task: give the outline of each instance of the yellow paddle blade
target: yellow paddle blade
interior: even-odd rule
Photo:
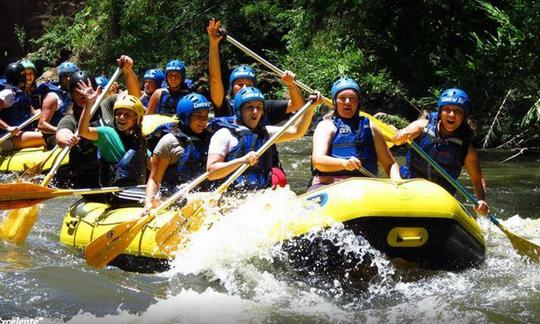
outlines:
[[[521,255],[527,257],[534,262],[540,262],[540,247],[532,242],[529,241],[514,234],[508,230],[501,224],[497,224],[497,225],[510,241],[515,250]]]
[[[25,170],[22,174],[21,177],[23,179],[30,179],[43,172],[46,168],[51,168],[52,164],[56,159],[51,159],[55,156],[57,156],[58,155],[54,153],[59,153],[60,151],[56,148],[59,148],[59,146],[55,146],[50,152],[45,159],[44,159],[38,163],[33,165]],[[67,163],[67,158],[65,162]]]
[[[172,117],[164,115],[156,114],[153,114],[149,115],[144,115],[142,122],[142,133],[145,135],[149,135],[159,126],[163,124],[170,123],[177,121],[177,120]]]
[[[388,147],[391,148],[394,144],[392,140],[392,138],[395,134],[397,130],[394,126],[390,125],[387,124],[383,122],[371,115],[361,111],[359,115],[369,118],[370,122],[374,123],[380,130],[386,142]]]
[[[122,223],[114,227],[88,244],[85,250],[85,257],[86,261],[90,266],[98,268],[103,268],[126,249],[134,238],[138,235],[143,227],[154,219],[155,215],[152,213],[137,219]]]
[[[30,231],[37,220],[39,212],[39,205],[35,205],[30,207],[19,209],[14,209],[10,211],[0,227],[0,236],[2,239],[19,245],[24,243]]]
[[[10,183],[0,184],[0,192],[2,193],[0,196],[0,210],[13,209],[27,207],[41,202],[56,190],[31,183],[23,182],[21,183]]]
[[[155,240],[157,245],[161,251],[169,255],[178,250],[179,246],[186,243],[189,234],[199,229],[203,219],[204,211],[203,205],[205,201],[201,199],[195,199],[187,204],[166,224],[160,228],[160,229],[156,234]]]

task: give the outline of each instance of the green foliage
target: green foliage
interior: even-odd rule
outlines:
[[[535,102],[535,103],[527,113],[522,120],[521,125],[523,127],[527,127],[527,126],[540,123],[540,98],[539,100]]]
[[[17,38],[17,41],[21,49],[23,49],[23,51],[26,49],[27,37],[24,27],[17,25],[15,25],[14,30],[15,30],[15,34]]]
[[[122,53],[133,57],[140,74],[147,68],[163,67],[167,61],[177,57],[187,62],[189,78],[205,80],[207,71],[208,41],[206,27],[210,18],[217,17],[232,36],[282,69],[294,71],[300,80],[328,95],[333,80],[343,75],[357,79],[364,87],[369,98],[384,98],[375,105],[376,110],[393,109],[392,113],[412,115],[404,110],[413,106],[429,110],[435,108],[437,97],[444,88],[457,86],[467,91],[473,102],[472,116],[477,122],[481,137],[486,133],[504,100],[504,107],[494,132],[499,143],[520,132],[521,128],[538,122],[537,103],[540,92],[540,61],[537,56],[540,43],[540,2],[533,0],[436,1],[346,0],[337,1],[317,0],[257,0],[248,2],[236,0],[219,2],[204,0],[89,0],[83,9],[71,17],[53,17],[45,27],[46,33],[38,39],[29,42],[32,48],[31,58],[45,60],[51,67],[68,58],[75,58],[83,68],[98,73],[111,73],[116,59]],[[225,82],[230,68],[243,63],[254,64],[253,60],[223,40],[220,48]],[[282,96],[285,90],[277,78],[259,66],[260,86],[272,96]],[[24,41],[24,34],[19,33],[19,42]]]

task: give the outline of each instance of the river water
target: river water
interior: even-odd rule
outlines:
[[[129,273],[113,267],[97,270],[86,265],[80,253],[59,243],[59,233],[62,220],[74,198],[49,200],[42,205],[38,221],[24,246],[16,246],[0,241],[0,319],[22,324],[23,317],[29,323],[67,322],[74,323],[246,323],[379,322],[444,322],[449,323],[540,322],[540,265],[529,262],[516,254],[505,235],[485,219],[478,219],[486,239],[486,261],[482,266],[461,272],[427,271],[397,269],[384,257],[337,225],[324,233],[356,253],[372,252],[380,271],[379,276],[363,290],[350,289],[347,282],[294,274],[274,261],[277,254],[286,259],[284,252],[261,239],[270,222],[283,217],[306,217],[294,192],[303,192],[307,186],[309,171],[310,137],[300,141],[280,147],[281,157],[289,176],[291,190],[266,191],[238,204],[238,208],[223,218],[209,230],[194,235],[188,249],[172,262],[172,270],[157,274]],[[512,232],[540,244],[540,156],[521,157],[503,164],[498,162],[513,154],[500,151],[480,152],[480,160],[489,185],[489,200],[495,213]],[[462,182],[468,185],[468,179],[463,175]]]

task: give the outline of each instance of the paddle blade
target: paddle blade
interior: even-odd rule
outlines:
[[[0,210],[6,210],[19,209],[29,207],[40,203],[47,199],[45,198],[42,198],[38,199],[24,199],[18,200],[4,201],[0,201]]]
[[[31,206],[46,200],[55,190],[50,188],[41,186],[32,183],[23,182],[19,183],[10,183],[0,184],[0,192],[2,193],[0,196],[0,210],[20,208]]]
[[[40,162],[36,164],[34,164],[30,167],[28,169],[25,163],[25,171],[22,173],[21,178],[24,179],[30,179],[42,173],[46,168],[50,168],[55,159],[51,160],[51,158],[55,157],[55,153],[59,152],[58,150],[59,146],[55,146],[50,152],[45,159],[44,159]]]
[[[43,171],[44,163],[39,163],[27,168],[26,169],[27,165],[25,163],[25,166],[26,170],[22,173],[21,178],[24,179],[29,179],[33,178],[38,175]]]
[[[204,201],[200,199],[196,199],[187,204],[168,222],[161,227],[156,234],[155,240],[157,245],[161,251],[169,255],[178,250],[179,246],[187,241],[187,236],[194,231],[198,230],[202,221],[204,208],[203,207]]]
[[[11,210],[0,226],[0,238],[2,239],[19,245],[24,243],[38,217],[39,211],[39,206],[33,206],[31,207]]]
[[[540,246],[514,234],[508,230],[501,224],[496,224],[504,233],[507,236],[515,250],[521,255],[527,257],[532,261],[537,263],[540,262]]]
[[[154,214],[150,214],[141,218],[119,224],[114,227],[88,244],[85,250],[85,259],[90,266],[98,268],[103,268],[111,261],[123,252],[142,229],[143,227],[154,219]]]

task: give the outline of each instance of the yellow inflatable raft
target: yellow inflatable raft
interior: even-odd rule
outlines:
[[[302,195],[301,198],[311,202],[305,208],[315,208],[320,205],[320,212],[329,218],[323,221],[311,220],[305,223],[292,222],[288,224],[276,224],[272,237],[284,246],[303,246],[304,251],[295,251],[300,256],[312,248],[303,244],[288,244],[300,241],[312,231],[327,227],[333,222],[340,222],[357,235],[361,235],[376,249],[382,252],[392,259],[411,262],[423,268],[434,269],[459,270],[483,263],[485,252],[483,234],[475,219],[466,212],[461,204],[439,186],[425,180],[415,179],[398,183],[385,179],[352,178]],[[70,246],[83,248],[94,238],[104,233],[115,225],[132,219],[141,212],[141,208],[128,208],[112,209],[106,204],[81,201],[74,204],[64,220],[60,235],[61,242]],[[166,268],[166,261],[172,256],[168,250],[156,245],[156,236],[171,235],[169,223],[175,220],[173,212],[167,212],[158,217],[144,228],[114,264],[128,270],[141,271]],[[185,236],[185,229],[175,227],[175,232],[182,230]]]
[[[37,148],[27,148],[12,152],[7,152],[0,154],[0,172],[6,173],[15,172],[22,172],[28,168],[33,166],[48,158],[53,152],[43,147]],[[143,119],[143,125],[142,129],[144,134],[147,135],[154,131],[156,127],[162,124],[173,122],[173,118],[168,116],[155,114],[157,115],[146,115]],[[61,150],[57,150],[47,161],[43,169],[46,173],[52,166],[58,154],[60,154]],[[69,157],[67,155],[60,165],[67,165],[69,162]]]
[[[44,147],[39,147],[37,148],[27,148],[12,152],[5,152],[0,155],[0,172],[6,173],[15,172],[22,172],[27,169],[48,158],[48,159],[43,169],[45,172],[49,170],[59,154],[60,154],[61,150],[57,150],[53,153],[52,150],[48,150]],[[67,155],[60,165],[66,165],[69,161],[69,157]]]

